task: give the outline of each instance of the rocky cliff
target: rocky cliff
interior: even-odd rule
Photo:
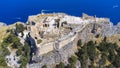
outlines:
[[[110,22],[108,23],[103,23],[95,22],[97,23],[92,23],[86,26],[85,29],[84,29],[80,32],[79,33],[79,38],[82,39],[83,42],[86,42],[92,40],[98,40],[99,38],[110,37],[117,34],[120,34],[120,24],[119,26],[120,23],[117,24],[119,25],[112,25],[114,24]]]
[[[68,58],[72,57],[70,56],[73,55],[74,55],[76,51],[74,47],[76,46],[72,43],[74,42],[72,42],[68,44],[64,47],[59,50],[56,51],[56,50],[53,51],[43,55],[44,56],[34,57],[33,60],[38,63],[35,63],[28,65],[28,68],[40,68],[45,65],[49,66],[47,67],[50,68],[55,68],[56,64],[59,64],[61,62],[65,63],[66,66],[68,63]],[[80,66],[80,62],[78,66],[79,68]]]

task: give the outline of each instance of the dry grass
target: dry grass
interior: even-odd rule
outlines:
[[[107,66],[111,64],[110,61],[106,60],[106,64],[103,66]]]
[[[6,32],[8,28],[9,29],[13,29],[14,28],[16,23],[15,22],[14,24],[7,26],[0,27],[0,44],[2,42],[3,38],[6,38],[4,37],[8,36],[9,33]],[[25,23],[19,22],[17,22],[17,24],[23,24]]]
[[[107,42],[116,43],[117,43],[120,48],[120,40],[119,42],[120,38],[120,35],[119,34],[115,34],[109,37],[107,37]],[[103,37],[99,37],[99,39],[98,37],[96,41],[98,45],[100,43],[101,43],[103,39]],[[97,66],[96,61],[97,63],[98,59],[102,58],[101,57],[100,58],[101,54],[99,54],[99,56],[95,61],[94,66]],[[109,62],[111,61],[106,60],[106,64],[103,66],[106,66],[112,63]],[[98,51],[100,53],[100,52],[97,48],[96,51]]]
[[[107,38],[107,41],[114,43],[117,43],[120,48],[120,40],[119,42],[120,38],[120,34],[116,34],[112,36]]]
[[[11,24],[13,25],[5,26],[0,27],[0,46],[1,44],[2,43],[4,38],[6,37],[11,33],[6,31],[9,29],[13,29],[15,25],[16,24]],[[1,46],[0,48],[1,50]]]
[[[2,49],[1,46],[2,41],[3,43],[3,39],[9,35],[9,33],[6,33],[7,27],[0,27],[0,51]]]
[[[5,37],[7,37],[9,33],[6,33],[6,30],[9,28],[7,26],[1,27],[0,28],[0,45],[1,43]]]

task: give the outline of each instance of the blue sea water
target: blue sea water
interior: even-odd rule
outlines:
[[[0,22],[4,22],[8,24],[11,24],[17,21],[19,21],[26,22],[29,15],[34,15],[40,13],[40,12],[43,8],[43,10],[49,10],[47,11],[45,12],[63,12],[71,15],[80,16],[83,14],[81,13],[87,13],[89,15],[96,15],[98,17],[105,17],[110,18],[113,23],[116,24],[120,21],[120,0],[0,0]]]

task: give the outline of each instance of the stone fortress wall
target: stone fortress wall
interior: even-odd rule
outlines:
[[[74,31],[65,36],[63,36],[63,37],[59,39],[54,42],[48,43],[40,46],[42,47],[39,49],[39,55],[45,54],[49,52],[54,50],[63,48],[65,46],[71,42],[72,42],[78,37],[78,33],[83,29],[84,29],[87,24],[93,23],[94,22],[90,22],[81,27],[80,26],[75,29],[74,30]]]
[[[38,55],[46,54],[47,53],[54,50],[54,42],[49,42],[51,43],[47,43],[43,45],[41,45],[40,49],[39,47]]]
[[[104,22],[102,21],[109,21],[109,19],[100,18],[96,18],[89,16],[88,16],[84,14],[83,13],[83,18],[71,16],[66,15],[68,16],[63,16],[65,17],[61,19],[61,22],[68,20],[66,21],[69,22],[71,24],[79,24],[79,26],[74,29],[73,30],[73,31],[69,33],[69,34],[64,36],[59,39],[55,40],[54,41],[42,44],[37,44],[38,47],[39,45],[37,55],[39,56],[45,54],[54,50],[58,50],[65,46],[71,42],[72,42],[77,38],[78,32],[79,32],[84,28],[85,28],[86,25],[90,23],[94,23],[96,20],[96,22],[100,21]],[[36,16],[31,16],[29,21],[34,22],[32,21],[37,22],[41,22],[43,21],[38,21],[40,19],[38,14],[37,18],[38,16],[38,20],[37,20]],[[38,29],[34,24],[31,28],[33,29],[31,29],[33,32],[32,31],[33,35],[36,35],[38,31]],[[50,16],[50,21],[53,20],[52,16],[51,18]],[[53,22],[49,22],[47,23],[51,23]],[[32,27],[35,27],[35,29],[33,28]],[[40,25],[42,24],[38,24]],[[40,27],[42,26],[38,26]]]
[[[54,42],[47,43],[43,45],[40,46],[38,53],[38,55],[42,55],[52,51],[55,50],[61,49],[61,48],[65,46],[71,42],[73,42],[77,36],[75,33],[75,35],[71,34],[72,35],[67,35],[65,39],[65,37],[61,37],[63,38],[57,40]]]
[[[43,42],[42,44],[37,44],[38,49],[37,54],[32,57],[32,60],[37,61],[35,62],[39,62],[37,63],[28,65],[29,67],[27,68],[35,68],[33,67],[41,68],[41,66],[45,65],[45,64],[49,66],[48,68],[53,68],[51,67],[50,66],[50,65],[58,63],[62,61],[63,60],[68,60],[68,56],[69,57],[75,53],[76,52],[77,42],[79,38],[80,32],[82,32],[83,29],[90,24],[93,23],[93,24],[97,22],[98,23],[110,22],[110,20],[106,18],[107,19],[101,18],[95,18],[90,16],[84,15],[83,18],[70,16],[65,16],[62,20],[61,18],[61,22],[68,20],[66,21],[69,22],[71,24],[77,24],[80,26],[75,27],[71,32],[66,35],[63,36],[58,39],[50,41],[47,41],[47,40],[49,39],[45,39],[46,43]],[[36,32],[33,30],[32,30],[32,31]]]
[[[81,25],[77,27],[75,28],[77,29],[75,29],[67,35],[64,36],[54,42],[47,43],[43,45],[40,45],[39,52],[38,51],[39,54],[37,55],[42,55],[54,50],[58,50],[62,48],[68,44],[74,41],[78,36],[78,31],[79,33],[82,29],[86,28],[84,27],[88,24],[89,24],[91,23],[87,23],[86,25],[84,24],[84,26],[81,26]]]
[[[71,37],[67,36],[70,37],[66,39],[61,41],[59,44],[59,49],[60,49],[69,43],[73,41],[74,41],[74,40],[76,37],[76,35],[72,35]]]

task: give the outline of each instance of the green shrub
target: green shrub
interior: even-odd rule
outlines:
[[[71,56],[71,58],[69,58],[69,63],[72,64],[76,64],[76,63],[78,59],[76,56]]]
[[[96,68],[93,63],[87,68]]]
[[[22,52],[19,48],[16,52],[17,57],[18,56],[22,55]]]
[[[22,45],[20,41],[15,41],[17,42],[14,42],[12,47],[17,49],[22,47]]]
[[[91,61],[94,61],[96,54],[96,48],[94,43],[92,42],[94,41],[89,41],[87,44],[87,53]]]
[[[82,43],[81,38],[79,41],[78,39],[77,46],[80,46],[81,48]]]
[[[3,67],[7,66],[5,59],[5,57],[1,56],[0,57],[0,66],[4,66]]]
[[[47,65],[43,65],[45,66],[42,66],[42,68],[47,68]]]
[[[1,43],[2,48],[4,48],[8,47],[9,44],[4,41]]]
[[[20,68],[26,68],[26,66],[28,62],[26,57],[22,55],[21,54],[19,62],[21,62],[21,64]]]
[[[69,64],[64,68],[76,68],[74,64]]]
[[[16,31],[19,33],[24,31],[25,29],[24,25],[22,24],[16,24]]]
[[[120,67],[120,56],[118,54],[117,56],[116,54],[115,59],[113,63],[114,66],[116,67]]]
[[[106,66],[106,68],[115,68],[114,65],[110,64],[111,65]]]
[[[61,62],[55,67],[58,68],[64,68],[65,67],[63,62]]]
[[[26,41],[24,44],[23,50],[24,48],[24,50],[21,56],[20,57],[19,63],[20,61],[21,63],[21,68],[26,68],[26,64],[30,62],[30,55],[31,49],[30,51],[30,46]]]
[[[39,44],[43,41],[40,39],[38,41],[37,39],[37,44]]]

